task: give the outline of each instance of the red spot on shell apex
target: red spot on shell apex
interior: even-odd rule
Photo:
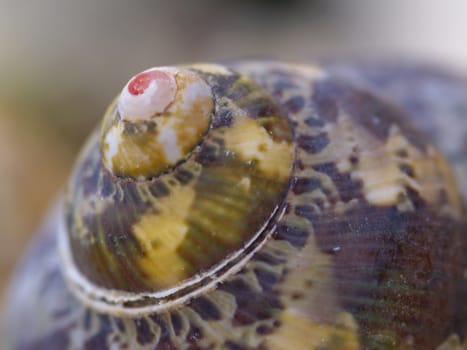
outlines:
[[[158,70],[149,70],[151,71],[146,71],[138,74],[129,82],[128,87],[128,91],[133,95],[139,95],[144,93],[147,88],[148,88],[152,81],[169,81],[170,83],[171,78],[168,73]]]

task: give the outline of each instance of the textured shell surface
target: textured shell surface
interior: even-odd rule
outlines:
[[[9,290],[5,334],[1,340],[6,349],[259,349],[263,350],[300,349],[467,349],[467,309],[465,197],[467,193],[467,80],[417,66],[329,61],[307,65],[265,60],[152,68],[134,76],[107,110],[102,121],[81,152],[64,195],[52,209],[15,274]]]

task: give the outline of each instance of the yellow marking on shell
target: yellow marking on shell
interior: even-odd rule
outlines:
[[[316,324],[331,324],[335,323],[336,318],[341,311],[338,305],[338,298],[336,294],[336,284],[332,259],[328,254],[324,254],[315,242],[313,235],[310,235],[303,249],[298,252],[283,247],[282,251],[288,252],[290,255],[287,265],[289,271],[280,287],[280,292],[282,304],[286,306],[288,310]],[[312,227],[307,220],[299,217],[294,217],[292,222],[295,227],[299,227],[303,230],[312,231]],[[303,297],[298,298],[294,298],[295,293],[299,293]]]
[[[467,350],[467,338],[462,344],[460,338],[458,334],[452,334],[449,335],[447,339],[440,345],[435,349],[437,350]]]
[[[145,132],[134,134],[125,134],[124,125],[119,123],[111,127],[105,137],[105,147],[108,147],[107,155],[104,159],[104,163],[117,174],[127,175],[137,177],[150,173],[156,174],[164,170],[170,162],[167,158],[164,145],[157,140],[155,133]]]
[[[379,145],[377,149],[363,151],[358,168],[353,174],[356,178],[362,179],[366,198],[371,203],[377,205],[389,205],[398,204],[403,196],[406,194],[405,186],[410,185],[418,189],[417,182],[409,177],[400,170],[398,158],[395,156],[396,150],[402,147],[405,149],[409,148],[417,158],[421,159],[422,155],[414,146],[410,145],[400,133],[393,128],[393,130],[385,145]]]
[[[144,251],[145,255],[139,259],[139,265],[153,285],[164,286],[164,287],[173,286],[177,283],[186,278],[188,273],[186,263],[181,256],[177,254],[177,249],[184,240],[185,236],[188,231],[188,225],[186,221],[191,206],[195,197],[195,192],[193,188],[189,186],[177,186],[171,188],[171,192],[170,196],[160,198],[155,205],[156,213],[144,215],[133,227],[133,232]]]
[[[460,199],[457,193],[453,175],[444,157],[433,146],[428,146],[426,152],[421,151],[411,144],[407,138],[401,133],[398,127],[393,126],[390,131],[390,135],[384,147],[385,158],[393,160],[379,168],[375,158],[371,164],[371,158],[366,159],[363,157],[363,162],[361,166],[362,172],[361,177],[365,186],[367,199],[371,202],[379,204],[387,204],[396,203],[399,197],[406,194],[405,186],[409,186],[416,190],[425,201],[434,205],[439,204],[441,190],[445,191],[451,214],[458,217],[462,216]],[[413,171],[413,177],[401,171],[401,166],[409,166]],[[387,182],[386,193],[382,192],[382,189],[377,189],[382,179]],[[407,156],[402,159],[396,155],[399,150],[404,150]]]
[[[164,113],[156,115],[148,121],[133,123],[126,123],[120,120],[116,120],[115,108],[109,110],[104,122],[104,128],[108,128],[102,136],[103,148],[103,161],[106,167],[114,173],[121,176],[129,176],[135,178],[146,178],[160,174],[178,162],[186,158],[192,150],[202,139],[209,126],[211,113],[214,107],[214,103],[210,87],[199,77],[191,71],[180,69],[176,75],[177,89],[174,100]]]
[[[410,187],[417,191],[426,202],[433,205],[438,205],[441,191],[446,193],[448,205],[445,210],[458,218],[461,214],[461,206],[460,199],[457,193],[453,175],[445,159],[435,148],[431,147],[423,151],[412,145],[397,126],[392,126],[387,140],[383,142],[354,121],[351,117],[342,114],[338,119],[337,123],[327,124],[325,128],[331,141],[330,145],[320,154],[314,155],[313,161],[317,163],[334,159],[339,171],[343,173],[347,172],[351,174],[352,179],[361,181],[363,185],[363,190],[366,200],[373,205],[382,206],[396,205],[402,210],[414,210],[413,206],[408,197],[406,188]],[[413,177],[401,169],[407,166],[413,171]],[[352,164],[350,160],[354,156],[358,156],[358,164]],[[407,155],[402,158],[399,154],[401,150]]]
[[[273,139],[266,129],[257,122],[259,121],[245,117],[239,117],[237,121],[229,128],[226,129],[225,135],[225,140],[227,149],[232,150],[243,162],[256,161],[260,170],[269,177],[282,179],[287,178],[290,174],[294,157],[292,144],[284,140],[278,141]]]
[[[454,177],[446,160],[439,151],[432,146],[428,146],[425,154],[410,144],[409,140],[402,134],[396,126],[391,128],[390,136],[385,146],[386,149],[389,154],[396,154],[398,150],[403,149],[407,154],[402,163],[409,165],[413,169],[415,181],[410,182],[412,186],[419,191],[420,195],[429,203],[436,203],[439,199],[440,191],[445,190],[448,198],[448,202],[452,204],[453,209],[457,208],[459,211],[455,214],[460,215],[460,211],[461,205],[459,196],[456,190]],[[408,176],[405,175],[406,182],[409,181]]]
[[[287,269],[288,273],[279,288],[279,294],[281,298],[281,302],[286,308],[279,316],[280,325],[275,332],[268,335],[267,342],[268,348],[275,350],[306,349],[317,349],[321,347],[332,349],[360,349],[357,323],[351,314],[342,310],[339,305],[332,258],[328,255],[323,253],[317,245],[312,234],[310,235],[303,249],[298,252],[290,246],[275,247],[288,256]],[[311,224],[307,220],[297,217],[289,219],[293,225],[305,230],[312,230]],[[297,298],[293,296],[299,293],[301,297]]]
[[[355,328],[346,326],[345,324],[339,325],[328,325],[315,322],[303,317],[291,310],[285,310],[281,315],[280,319],[281,325],[276,331],[269,335],[266,342],[268,349],[277,350],[306,349],[313,349],[326,348],[338,350],[355,350],[360,349],[359,336]],[[345,320],[349,316],[343,314],[339,316]]]
[[[336,289],[332,267],[332,260],[312,244],[308,243],[303,251],[295,254],[291,259],[289,265],[289,271],[291,271],[281,287],[282,301],[290,309],[314,322],[324,324],[331,324],[334,320],[339,310],[337,300]],[[301,293],[303,298],[293,299],[294,293]]]
[[[238,187],[245,192],[246,192],[250,191],[251,183],[251,179],[248,177],[243,177],[238,183]]]

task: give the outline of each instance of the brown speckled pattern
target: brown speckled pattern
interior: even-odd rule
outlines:
[[[465,298],[459,297],[465,229],[461,226],[462,214],[459,202],[450,194],[449,181],[443,172],[435,172],[423,184],[417,167],[401,166],[415,151],[419,165],[431,160],[426,139],[407,122],[399,122],[407,116],[395,105],[313,68],[298,67],[272,62],[244,62],[232,65],[234,69],[251,76],[287,109],[295,134],[297,160],[290,190],[282,206],[285,211],[275,224],[272,237],[241,271],[231,276],[215,289],[179,307],[134,319],[121,319],[99,314],[83,306],[67,291],[56,252],[56,210],[44,227],[42,235],[26,257],[11,287],[9,322],[10,349],[263,349],[434,349],[444,341],[443,349],[455,349],[460,344],[454,333],[463,328],[463,317],[454,316]],[[372,191],[371,185],[375,174],[365,167],[367,156],[379,152],[375,160],[400,175],[395,198]],[[437,196],[424,197],[417,189],[437,188]],[[406,140],[411,140],[393,152],[391,141]],[[348,129],[360,133],[358,139],[346,139]],[[374,147],[368,151],[356,147],[364,144]],[[229,124],[228,110],[222,120]]]

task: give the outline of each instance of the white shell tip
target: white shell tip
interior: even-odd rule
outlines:
[[[156,115],[163,113],[175,98],[177,88],[174,71],[168,69],[158,68],[152,68],[136,75],[126,84],[119,98],[118,109],[120,116],[124,121],[136,122],[149,120]]]

